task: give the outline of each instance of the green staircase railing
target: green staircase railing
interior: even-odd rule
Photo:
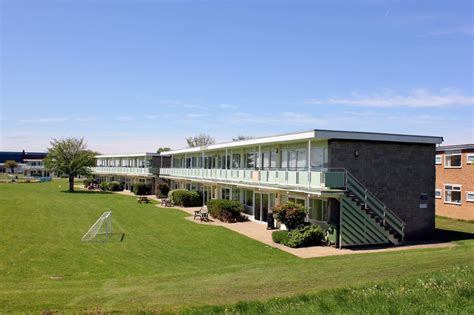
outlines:
[[[405,223],[391,210],[361,183],[346,169],[336,169],[326,171],[324,175],[325,186],[331,188],[344,189],[345,193],[341,200],[341,245],[357,245],[381,243],[404,241],[404,235]]]

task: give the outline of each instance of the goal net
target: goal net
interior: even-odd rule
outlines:
[[[109,239],[112,234],[112,211],[105,211],[84,235],[82,238],[82,241],[105,241],[109,240]]]

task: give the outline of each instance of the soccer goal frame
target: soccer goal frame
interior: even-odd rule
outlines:
[[[106,242],[110,241],[113,234],[121,234],[120,241],[121,243],[124,239],[125,233],[112,233],[112,211],[105,211],[82,237],[82,242]]]

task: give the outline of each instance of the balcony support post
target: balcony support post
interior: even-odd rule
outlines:
[[[308,190],[310,189],[311,185],[311,140],[308,140],[308,148],[307,161],[308,177]]]

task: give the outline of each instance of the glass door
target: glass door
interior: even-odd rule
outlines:
[[[269,194],[261,193],[255,193],[254,204],[254,219],[258,221],[265,222],[267,222],[268,217],[269,205],[270,197],[269,199]]]

